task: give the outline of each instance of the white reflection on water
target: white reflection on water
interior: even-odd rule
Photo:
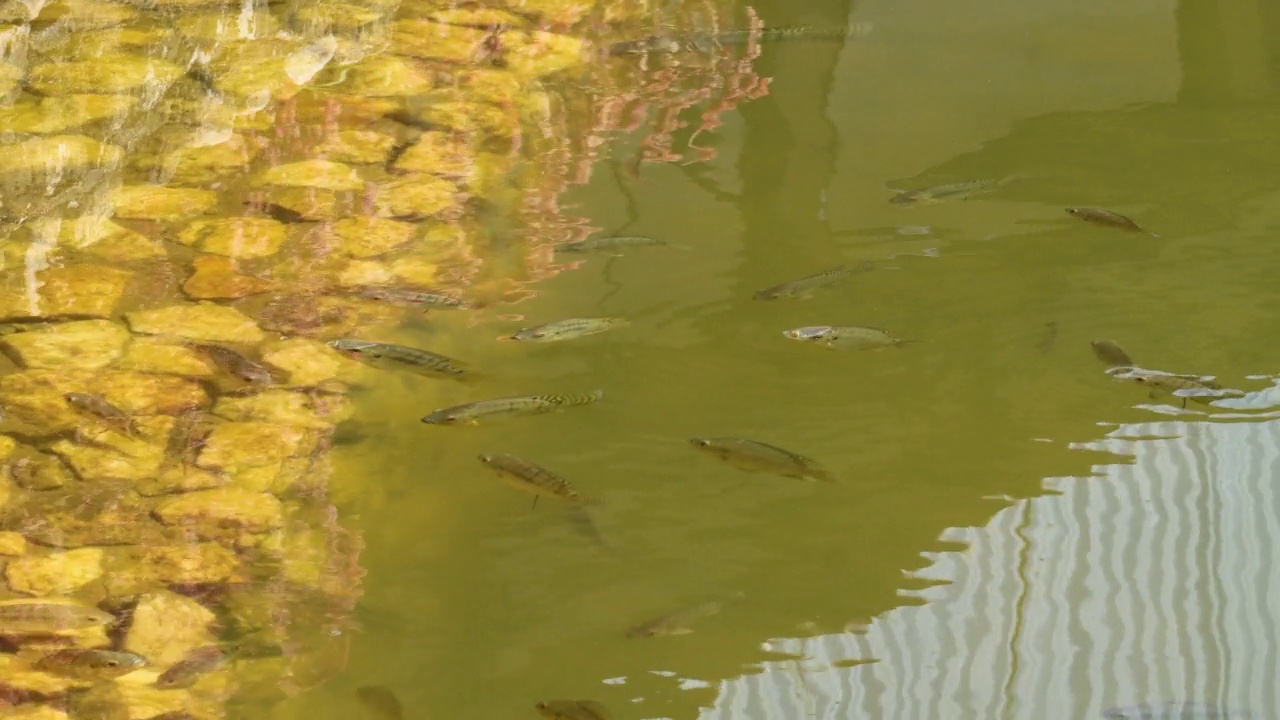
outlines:
[[[984,528],[950,530],[943,538],[971,544],[967,552],[937,554],[923,576],[954,581],[919,593],[929,604],[898,608],[875,619],[865,633],[771,641],[777,650],[805,655],[800,673],[795,662],[767,663],[765,672],[724,682],[716,703],[702,718],[990,718],[1039,720],[1097,718],[1109,706],[1188,700],[1250,710],[1253,717],[1275,716],[1280,706],[1277,654],[1280,643],[1280,567],[1275,558],[1280,542],[1280,422],[1189,422],[1166,420],[1119,426],[1105,439],[1078,447],[1134,455],[1135,464],[1097,466],[1095,477],[1050,479],[1045,484],[1062,493],[1024,500],[998,513]],[[831,668],[833,662],[876,657],[879,662],[848,668]],[[1264,408],[1263,397],[1233,402],[1236,407]]]

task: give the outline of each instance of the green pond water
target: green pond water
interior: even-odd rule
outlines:
[[[470,283],[523,290],[528,298],[461,312],[433,311],[350,335],[430,349],[468,362],[480,376],[470,384],[374,370],[356,379],[353,416],[336,434],[330,495],[335,519],[362,541],[355,620],[298,629],[294,639],[323,649],[316,677],[278,680],[288,699],[244,697],[232,716],[287,718],[381,717],[357,701],[356,687],[382,684],[398,695],[406,718],[536,718],[535,702],[559,698],[601,701],[616,718],[1098,718],[1109,707],[1186,702],[1268,718],[1280,714],[1276,542],[1280,535],[1275,374],[1280,220],[1280,14],[1266,3],[1198,0],[981,0],[966,4],[775,0],[721,8],[721,22],[853,28],[845,41],[767,41],[754,60],[729,47],[718,58],[638,59],[607,99],[586,83],[550,76],[540,88],[562,105],[577,153],[604,115],[641,117],[638,128],[594,133],[596,158],[557,200],[559,224],[492,202]],[[511,490],[477,457],[507,451],[555,470],[597,503],[593,516],[607,549],[582,533],[564,503]],[[831,484],[742,471],[694,448],[689,438],[724,435],[764,440],[820,461],[836,478]],[[1207,375],[1241,395],[1210,404],[1183,402],[1105,373],[1088,343],[1112,338],[1144,369]],[[456,428],[418,422],[434,408],[511,395],[596,391],[605,397],[592,405]],[[784,339],[783,330],[810,325],[869,325],[915,342],[880,351],[832,350]],[[621,317],[629,325],[567,342],[536,344],[502,340],[522,327],[569,317]],[[843,264],[874,265],[805,299],[753,300],[755,291]],[[628,629],[662,613],[720,598],[725,606],[681,635],[630,639]],[[899,190],[1002,177],[1010,181],[967,199],[911,207],[888,202]],[[611,253],[551,255],[554,243],[584,237],[583,228],[668,242]],[[1069,206],[1103,207],[1136,219],[1152,236],[1084,222],[1063,212]],[[1157,717],[1214,717],[1206,707],[1185,705]]]

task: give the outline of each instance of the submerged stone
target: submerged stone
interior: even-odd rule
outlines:
[[[49,448],[65,459],[85,481],[117,480],[139,481],[156,476],[165,460],[166,442],[174,423],[173,417],[156,417],[138,418],[136,422],[142,439],[135,439],[97,427],[87,435],[92,439],[92,444],[83,444],[65,439],[54,442]]]
[[[278,252],[288,236],[288,229],[284,224],[272,219],[263,217],[236,217],[234,218],[204,219],[194,220],[182,230],[177,239],[182,244],[196,247],[202,251],[234,258],[244,259],[266,257]]]
[[[123,156],[123,150],[115,145],[103,144],[92,138],[80,135],[57,135],[0,145],[0,174],[17,174],[44,177],[50,177],[105,166],[118,166]]]
[[[197,464],[202,467],[219,469],[230,474],[234,480],[239,472],[252,467],[277,466],[284,459],[303,453],[308,435],[303,428],[271,422],[241,421],[217,424],[206,439]],[[273,401],[279,402],[277,394],[268,391],[268,401],[252,400],[248,403],[220,403],[219,408],[244,418],[252,411],[264,414],[271,412],[268,406]],[[275,414],[287,414],[289,408],[281,406],[274,408]],[[275,391],[292,394],[287,391]]]
[[[208,184],[223,176],[245,171],[261,149],[242,135],[232,134],[224,139],[210,144],[201,144],[197,138],[192,138],[192,143],[172,150],[159,157],[145,157],[138,160],[141,165],[155,169],[171,177],[174,182],[199,185]]]
[[[242,39],[256,39],[269,38],[280,31],[280,23],[276,17],[264,8],[246,13],[241,6],[233,6],[221,11],[215,10],[182,14],[177,19],[175,25],[179,32],[188,39],[197,41],[204,45],[216,45],[220,43]]]
[[[529,26],[529,21],[525,18],[510,12],[496,8],[470,7],[461,8],[455,7],[439,10],[429,13],[428,18],[439,23],[485,27],[523,28]]]
[[[400,97],[421,95],[436,87],[435,75],[421,60],[397,55],[372,55],[347,68],[345,78],[339,86],[343,92],[370,97]]]
[[[44,95],[58,95],[104,93],[129,93],[147,88],[165,87],[182,77],[185,71],[180,66],[161,59],[133,55],[120,54],[91,60],[41,64],[32,68],[26,80],[30,88]]]
[[[144,656],[153,665],[164,666],[176,663],[192,650],[215,642],[209,628],[216,618],[212,612],[193,599],[167,591],[147,594],[139,601],[133,612],[132,622],[124,642],[125,650]]]
[[[160,415],[173,416],[208,404],[208,396],[198,381],[172,375],[161,375],[123,370],[108,370],[97,375],[86,389],[100,395],[127,413],[137,415]]]
[[[0,531],[0,556],[10,556],[12,557],[24,555],[27,550],[27,543],[25,538],[21,533],[10,531]]]
[[[109,365],[121,357],[129,337],[128,331],[118,324],[105,320],[89,320],[56,324],[34,330],[4,336],[0,342],[17,363],[25,368],[73,368],[96,369]]]
[[[121,116],[133,108],[138,102],[137,98],[121,95],[81,94],[35,98],[25,97],[11,105],[0,109],[0,125],[6,132],[17,133],[42,134],[60,133],[92,122]]]
[[[288,383],[297,386],[316,386],[338,377],[343,367],[343,361],[340,355],[325,343],[304,338],[288,338],[265,347],[262,355],[263,361],[288,373]]]
[[[153,338],[141,337],[134,340],[125,351],[123,356],[117,364],[116,368],[132,370],[144,373],[165,374],[200,378],[211,377],[214,373],[198,354],[186,346],[166,342]]]
[[[99,0],[63,0],[46,5],[40,12],[39,17],[40,22],[56,22],[61,31],[83,31],[111,27],[132,21],[137,17],[138,11],[129,5]]]
[[[94,483],[78,482],[55,492],[27,494],[22,502],[4,508],[3,525],[42,545],[65,548],[88,546],[129,545],[157,541],[162,533],[162,528],[151,516],[151,504],[144,501],[131,490],[129,483],[103,481]]]
[[[13,591],[41,597],[68,594],[101,577],[103,573],[103,551],[99,548],[85,548],[38,555],[27,555],[9,562],[5,569],[5,575]]]
[[[541,77],[566,70],[583,62],[585,42],[580,38],[563,34],[535,30],[526,33],[514,34],[508,39],[504,49],[504,57],[510,70],[519,75],[527,77]]]
[[[166,221],[181,220],[206,213],[217,204],[218,196],[214,191],[192,188],[182,188],[148,184],[144,185],[127,185],[114,189],[110,194],[110,201],[115,210],[115,216],[121,218]]]
[[[339,220],[332,224],[331,229],[339,241],[344,252],[356,258],[368,258],[386,254],[412,243],[417,227],[411,223],[387,219],[368,217],[352,217]]]
[[[104,266],[77,264],[51,268],[36,273],[37,286],[27,289],[25,272],[17,271],[0,272],[0,321],[70,317],[106,318],[112,315],[133,273]]]
[[[463,178],[469,174],[475,161],[474,151],[464,137],[437,131],[429,131],[424,133],[396,159],[392,169],[402,172],[427,173],[441,176]]]
[[[240,559],[233,551],[215,543],[200,542],[180,545],[167,545],[139,548],[128,554],[127,560],[119,563],[119,570],[128,572],[131,566],[135,573],[148,581],[160,584],[178,586],[207,585],[226,582],[235,574],[240,565]]]
[[[337,278],[338,285],[344,287],[377,286],[391,284],[394,280],[394,275],[385,263],[372,260],[353,260],[342,268]]]
[[[133,331],[137,333],[168,336],[213,342],[241,343],[254,344],[261,341],[265,335],[253,321],[235,308],[205,303],[193,305],[176,305],[163,308],[126,313],[126,320]]]
[[[296,20],[303,25],[347,32],[353,31],[378,21],[384,17],[383,13],[367,5],[319,0],[306,4],[299,8],[295,15]]]
[[[397,309],[330,295],[301,295],[280,297],[263,308],[259,317],[264,327],[290,335],[318,335],[332,337],[348,334],[358,327],[365,329],[374,324],[392,319],[398,315]]]
[[[335,191],[362,191],[366,185],[354,168],[344,164],[327,160],[314,159],[270,167],[259,175],[255,182],[259,185],[273,185],[324,189]]]
[[[283,509],[279,499],[268,493],[251,491],[235,488],[219,488],[188,493],[160,501],[156,509],[157,516],[167,524],[219,529],[239,529],[248,532],[265,532],[279,528],[283,523]]]
[[[161,242],[151,239],[119,225],[104,217],[96,216],[87,216],[61,222],[58,234],[59,245],[110,262],[130,262],[164,257],[166,253]]]
[[[247,423],[255,422],[301,428],[332,430],[336,419],[322,416],[305,393],[281,389],[269,389],[252,395],[242,396],[226,396],[219,398],[212,411],[216,415],[231,421]],[[281,447],[279,457],[269,457],[257,464],[268,464],[272,461],[292,456],[298,449],[295,441],[292,445]],[[226,468],[214,455],[210,459],[210,464]],[[234,427],[234,425],[224,425],[219,427]],[[206,460],[202,453],[202,463]]]
[[[28,448],[24,448],[20,455],[8,464],[9,475],[15,484],[27,490],[42,491],[60,489],[78,480],[71,470],[58,456]]]
[[[459,204],[460,200],[457,187],[447,180],[433,175],[417,174],[381,184],[375,202],[381,215],[397,218],[419,218],[432,216]]]
[[[420,19],[401,19],[392,23],[392,29],[390,51],[395,54],[465,63],[476,59],[481,56],[484,43],[492,33],[483,29],[454,25],[448,25]]]
[[[165,467],[154,477],[141,480],[135,486],[138,493],[145,497],[183,493],[220,487],[228,484],[229,478],[224,474],[189,465],[176,464]]]
[[[227,257],[210,255],[195,258],[192,263],[194,272],[183,284],[183,291],[192,299],[236,299],[270,291],[276,287],[276,283],[237,273],[234,262]]]
[[[318,221],[335,220],[351,213],[355,205],[355,197],[349,192],[338,192],[317,188],[291,187],[282,187],[276,186],[266,190],[266,200],[297,214],[301,221]]]
[[[382,163],[388,156],[396,142],[395,138],[384,133],[366,130],[341,130],[327,136],[325,142],[317,146],[314,151],[330,160],[341,163],[357,163],[361,164]]]
[[[513,110],[484,102],[479,102],[469,99],[454,100],[431,103],[414,114],[419,121],[430,126],[450,129],[461,133],[476,134],[498,137],[509,137],[519,129],[520,119]]]

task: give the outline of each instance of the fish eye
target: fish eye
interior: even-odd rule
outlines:
[[[112,659],[104,660],[104,665],[109,668],[113,668],[118,667],[120,663],[117,661]]]

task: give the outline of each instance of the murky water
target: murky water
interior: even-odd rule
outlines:
[[[600,701],[618,718],[1085,718],[1117,706],[1152,705],[1158,717],[1275,716],[1277,513],[1272,321],[1273,172],[1279,17],[1261,4],[1196,1],[896,3],[816,1],[618,8],[607,18],[539,2],[552,38],[480,32],[434,46],[391,22],[436,13],[434,3],[367,3],[376,20],[340,20],[293,6],[224,8],[215,46],[234,22],[245,49],[172,83],[168,97],[219,98],[175,140],[133,108],[91,135],[124,147],[129,179],[217,191],[213,216],[268,202],[304,216],[282,243],[241,229],[222,244],[164,216],[126,226],[164,244],[164,262],[120,238],[93,262],[128,266],[144,279],[122,310],[208,298],[270,280],[233,304],[274,334],[322,339],[343,335],[416,346],[465,361],[478,377],[466,382],[343,365],[353,410],[335,432],[331,474],[280,495],[292,519],[258,552],[231,541],[255,580],[243,597],[266,597],[287,663],[241,666],[231,690],[232,717],[373,717],[355,688],[386,685],[411,717],[536,717],[535,703],[558,698]],[[845,40],[782,40],[573,66],[559,42],[610,25],[624,38],[669,21],[686,34],[762,26],[848,27]],[[1142,368],[1211,375],[1243,397],[1188,403],[1107,374],[1088,348],[1099,337],[1118,341]],[[5,248],[17,293],[62,231],[26,216],[103,203],[92,175],[52,201],[17,192],[22,245]],[[690,437],[750,437],[815,459],[835,478],[821,483],[743,471],[693,446]],[[599,390],[600,403],[468,426],[424,425],[427,411],[479,399]],[[477,458],[509,452],[554,470],[590,499],[594,536],[564,502],[516,492]],[[440,286],[485,301],[479,310],[395,313],[351,299],[361,284]],[[428,239],[382,253],[323,234],[343,217],[399,217]],[[880,350],[835,350],[785,339],[782,331],[806,325],[873,326],[913,342]],[[570,317],[623,317],[629,324],[590,337],[545,344],[504,340],[522,327]],[[867,268],[800,299],[754,300],[757,290],[837,266]],[[149,56],[181,59],[201,32],[191,19],[170,45],[163,30],[174,15],[143,15]],[[933,204],[889,203],[900,190],[1006,178],[989,191]],[[590,254],[555,253],[552,246],[592,234],[659,238],[665,245]],[[629,638],[638,622],[690,607],[693,633]],[[1080,221],[1063,209],[1090,205],[1129,215],[1155,236]],[[343,137],[356,172],[316,165],[273,177],[269,167],[341,154],[333,137]],[[253,26],[284,18],[287,41],[255,57]],[[382,158],[441,125],[444,151],[405,149],[402,166]],[[187,287],[193,256],[217,282],[205,297]],[[408,197],[403,173],[437,192]],[[253,353],[275,358],[274,335]]]

